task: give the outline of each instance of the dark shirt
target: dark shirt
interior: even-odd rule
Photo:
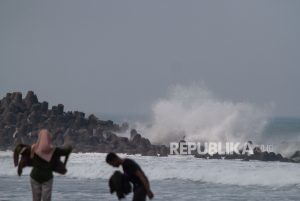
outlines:
[[[139,186],[143,186],[143,185],[140,179],[136,176],[136,172],[139,171],[143,174],[145,175],[141,168],[140,167],[134,160],[128,159],[124,159],[124,161],[122,165],[124,173],[128,178],[129,181],[132,182],[135,188]],[[147,179],[146,175],[145,178]]]
[[[40,183],[43,183],[48,181],[53,178],[53,174],[52,172],[56,164],[57,158],[58,158],[62,156],[67,156],[70,154],[71,150],[72,149],[55,148],[55,149],[50,161],[49,162],[43,159],[36,154],[35,153],[32,160],[33,162],[33,168],[30,175],[32,177],[31,178]]]

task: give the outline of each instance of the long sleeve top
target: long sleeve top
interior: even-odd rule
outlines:
[[[33,167],[30,176],[32,177],[31,178],[40,183],[43,183],[48,181],[53,178],[53,170],[54,170],[57,163],[57,161],[61,156],[65,156],[68,157],[72,150],[71,148],[60,148],[56,147],[54,151],[51,159],[49,162],[43,159],[36,154],[34,154],[33,159]]]

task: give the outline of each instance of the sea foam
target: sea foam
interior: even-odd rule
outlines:
[[[184,136],[187,141],[216,141],[220,142],[231,141],[246,141],[251,140],[255,142],[261,138],[261,134],[263,129],[267,123],[272,111],[272,104],[264,106],[260,106],[247,102],[236,102],[220,98],[214,95],[211,91],[206,88],[193,85],[189,87],[180,86],[176,86],[171,89],[169,95],[156,101],[153,105],[152,112],[152,120],[149,127],[141,123],[136,124],[137,129],[154,143],[166,143],[179,141]]]
[[[174,179],[212,183],[243,186],[252,185],[276,187],[289,186],[294,186],[300,189],[300,179],[299,164],[274,162],[268,162],[252,161],[248,162],[232,160],[206,160],[194,158],[189,156],[151,157],[147,156],[129,155],[121,154],[121,156],[131,158],[137,161],[141,166],[151,181],[152,180],[161,180]],[[106,154],[98,153],[80,153],[76,154],[72,154],[69,160],[67,177],[82,179],[108,179],[110,176],[116,169],[109,166],[105,161]],[[13,166],[12,152],[0,152],[0,176],[17,176],[16,169]],[[26,168],[23,175],[29,175],[31,168]]]

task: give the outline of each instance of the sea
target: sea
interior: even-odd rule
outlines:
[[[154,196],[153,200],[160,201],[254,201],[300,201],[300,163],[294,163],[230,160],[210,160],[194,158],[193,156],[179,156],[157,157],[120,154],[120,156],[133,159],[140,165],[149,179]],[[63,176],[55,174],[54,180],[52,200],[63,201],[113,201],[118,200],[115,194],[110,194],[108,183],[108,179],[117,169],[112,167],[105,163],[105,153],[73,153],[68,163],[68,173]],[[17,171],[13,164],[12,151],[2,151],[0,154],[0,201],[28,201],[32,199],[29,174],[30,174],[30,168],[25,168],[22,177],[17,176]],[[266,138],[282,140],[288,143],[300,138],[300,119],[285,119],[276,119],[269,125],[266,128],[263,135]],[[132,194],[129,194],[124,200],[132,200]]]
[[[211,201],[238,201],[247,200],[251,201],[274,200],[289,200],[300,201],[300,164],[290,163],[252,161],[248,162],[235,160],[211,160],[199,159],[189,156],[149,157],[150,156],[129,155],[121,154],[121,156],[133,159],[141,166],[151,182],[151,187],[156,197],[152,200],[163,201],[173,201],[171,200],[186,201],[204,200]],[[97,201],[101,200],[108,201],[118,200],[115,194],[110,194],[108,183],[108,179],[116,169],[111,167],[105,163],[105,153],[77,153],[72,155],[68,164],[68,172],[65,176],[55,175],[54,182],[52,200],[63,201]],[[29,179],[30,168],[26,168],[22,177],[17,176],[16,169],[13,165],[12,152],[0,152],[0,201],[10,201],[31,200],[31,189]],[[132,195],[129,195],[125,200],[131,200]]]

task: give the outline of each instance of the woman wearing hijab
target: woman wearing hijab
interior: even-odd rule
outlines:
[[[64,149],[56,147],[54,147],[51,141],[51,135],[48,130],[43,129],[39,132],[38,137],[36,144],[33,144],[31,150],[31,156],[33,163],[33,167],[30,175],[31,179],[31,185],[32,189],[33,201],[51,201],[51,197],[53,181],[53,170],[55,169],[57,158],[60,158],[60,156],[65,156],[66,158],[64,165],[66,165],[66,161],[68,157],[72,150],[72,148],[68,148]]]

